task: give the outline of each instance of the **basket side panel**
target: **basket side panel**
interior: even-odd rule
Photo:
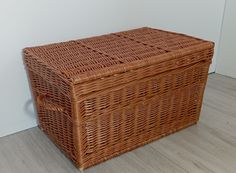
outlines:
[[[55,72],[53,68],[50,68],[50,66],[45,64],[46,63],[41,62],[33,55],[32,55],[26,51],[25,50],[24,57],[24,62],[28,70],[33,72],[41,77],[46,81],[52,85],[52,86],[56,86],[58,90],[65,95],[67,95],[69,98],[71,95],[71,87],[67,79],[65,79],[61,76],[60,76]]]
[[[77,164],[79,164],[78,162],[75,144],[74,141],[75,141],[74,136],[75,138],[74,131],[74,126],[72,121],[73,117],[72,106],[72,102],[70,97],[62,91],[60,87],[56,86],[49,82],[39,75],[32,71],[28,69],[28,74],[30,79],[31,87],[35,100],[38,115],[39,125],[40,129],[48,135],[48,136],[71,160]],[[47,99],[44,104],[39,104],[38,97],[46,95]],[[56,105],[62,107],[63,111],[51,108],[46,106],[47,105]]]

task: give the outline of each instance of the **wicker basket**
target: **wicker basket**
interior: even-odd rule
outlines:
[[[96,37],[24,49],[25,61],[30,79],[33,93],[35,97],[39,120],[39,126],[76,165],[83,169],[99,163],[184,128],[194,124],[198,121],[209,67],[213,55],[214,43],[184,35],[145,27]]]

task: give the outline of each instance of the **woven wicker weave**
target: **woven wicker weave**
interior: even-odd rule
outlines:
[[[74,163],[82,168],[86,168],[133,149],[196,123],[199,118],[200,110],[209,67],[213,54],[214,43],[184,35],[150,28],[140,28],[96,37],[24,49],[25,61],[30,79],[33,93],[36,100],[40,128],[57,144]]]

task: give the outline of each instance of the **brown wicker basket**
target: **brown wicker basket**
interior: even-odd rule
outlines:
[[[33,93],[36,101],[40,127],[76,165],[82,168],[86,168],[116,156],[196,123],[198,121],[209,67],[213,55],[214,43],[184,35],[145,27],[137,29],[90,38],[24,49],[25,61],[30,79]]]

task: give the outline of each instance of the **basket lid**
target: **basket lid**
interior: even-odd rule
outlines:
[[[28,48],[24,48],[24,53],[31,56],[31,58],[35,58],[38,62],[42,63],[47,67],[51,69],[60,76],[69,81],[75,83],[79,83],[90,80],[101,78],[141,67],[185,55],[198,51],[211,48],[215,45],[211,42],[205,41],[204,40],[177,33],[169,32],[151,28],[146,27],[137,29],[114,33],[85,39],[75,40],[47,45]]]

